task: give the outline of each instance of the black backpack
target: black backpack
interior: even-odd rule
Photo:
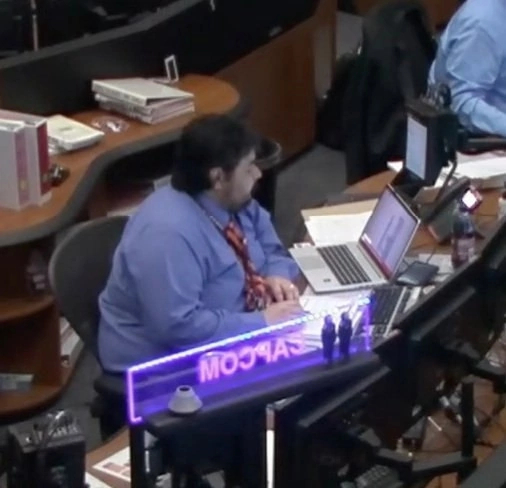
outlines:
[[[353,63],[343,98],[341,126],[344,135],[348,185],[384,170],[389,160],[403,158],[405,150],[406,126],[406,112],[405,107],[408,100],[417,98],[426,91],[428,72],[436,52],[436,48],[426,11],[422,4],[416,0],[393,0],[372,10],[364,19],[362,43],[358,59]]]

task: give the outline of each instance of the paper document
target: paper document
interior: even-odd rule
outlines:
[[[122,480],[130,482],[130,452],[128,447],[113,454],[109,457],[94,465],[93,468],[104,473]]]
[[[333,295],[318,296],[309,294],[301,296],[300,303],[303,309],[307,312],[314,314],[325,314],[332,312],[333,319],[338,321],[341,313],[349,311],[353,304],[358,300],[362,300],[368,295],[367,291],[362,290],[360,291],[332,294]],[[323,322],[323,317],[313,321],[307,322],[304,329],[304,336],[310,339],[316,339],[319,344]]]
[[[111,488],[111,486],[99,480],[95,477],[88,473],[85,473],[85,482],[88,488]]]
[[[478,186],[482,188],[501,188],[506,177],[506,157],[503,156],[460,163],[457,167],[456,173],[469,178]],[[445,167],[445,171],[449,171]]]
[[[358,241],[359,238],[372,212],[369,211],[357,214],[351,214],[320,216],[311,216],[305,223],[307,229],[312,241],[317,246],[330,245]]]

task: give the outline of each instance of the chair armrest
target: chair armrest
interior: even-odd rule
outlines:
[[[478,154],[491,151],[502,150],[506,150],[506,138],[490,135],[479,135],[462,132],[459,138],[459,151],[466,154]]]

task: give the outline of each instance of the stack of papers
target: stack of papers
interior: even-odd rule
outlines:
[[[93,80],[92,89],[96,100],[101,108],[107,111],[115,112],[148,124],[157,124],[181,115],[194,112],[195,107],[193,94],[174,87],[157,79],[131,78],[115,79]]]
[[[339,244],[358,240],[372,212],[362,212],[364,213],[352,214],[312,216],[307,219],[305,223],[308,232],[315,246],[322,246]]]

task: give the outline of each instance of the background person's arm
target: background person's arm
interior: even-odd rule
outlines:
[[[494,85],[499,75],[500,70],[505,68],[502,64],[501,48],[484,29],[477,26],[471,27],[454,41],[447,54],[446,62],[447,80],[452,96],[452,107],[459,115],[463,123],[469,128],[474,128],[489,134],[493,134],[506,137],[506,113],[487,103],[486,95]]]

